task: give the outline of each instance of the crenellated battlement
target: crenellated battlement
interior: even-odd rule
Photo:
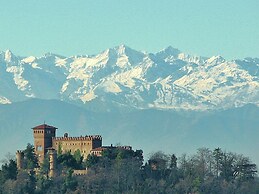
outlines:
[[[102,136],[100,135],[89,135],[91,136],[86,136],[82,137],[84,136],[78,137],[53,137],[52,139],[55,141],[87,141],[98,140],[102,140]]]
[[[23,154],[25,152],[22,150],[17,150],[16,153],[19,154]]]

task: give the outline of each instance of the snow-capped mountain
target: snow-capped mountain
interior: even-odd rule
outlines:
[[[41,57],[22,57],[16,56],[9,50],[0,53],[0,103],[4,104],[18,101],[22,101],[29,98],[56,99],[85,104],[96,101],[108,104],[113,104],[125,107],[142,108],[162,108],[169,109],[173,108],[188,109],[196,109],[200,110],[236,107],[251,103],[259,106],[259,58],[247,58],[243,60],[226,61],[222,56],[214,56],[210,58],[189,55],[171,47],[154,54],[136,51],[126,46],[122,45],[111,49],[108,49],[99,54],[91,56],[79,56],[65,57],[49,53]]]

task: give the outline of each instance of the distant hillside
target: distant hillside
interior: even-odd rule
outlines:
[[[0,105],[0,131],[1,137],[0,146],[4,148],[0,153],[0,159],[8,152],[14,153],[16,149],[24,148],[28,142],[32,143],[32,132],[31,128],[44,122],[58,127],[57,134],[61,137],[66,131],[72,136],[91,134],[101,134],[104,140],[103,144],[119,143],[132,145],[136,149],[143,149],[146,155],[150,152],[160,150],[170,153],[180,154],[184,152],[190,153],[195,151],[198,147],[206,147],[213,148],[220,147],[224,149],[243,153],[251,157],[259,165],[258,149],[259,145],[258,139],[259,135],[259,108],[253,105],[248,105],[241,108],[235,108],[223,111],[212,112],[184,111],[169,111],[152,109],[140,110],[134,110],[126,112],[111,111],[109,112],[95,112],[84,109],[72,104],[56,100],[42,100],[34,99],[27,101],[4,105]]]

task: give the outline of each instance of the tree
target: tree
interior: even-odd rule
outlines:
[[[235,170],[234,174],[237,179],[244,181],[250,180],[255,178],[257,171],[257,169],[256,164],[251,163],[251,162],[248,158],[241,155],[237,155],[236,158]]]
[[[62,145],[59,141],[57,153],[58,156],[62,154]]]
[[[65,180],[63,184],[63,190],[64,194],[67,190],[73,191],[76,190],[77,184],[78,184],[74,177],[72,177],[73,171],[72,169],[68,169],[68,170],[66,174]]]
[[[171,154],[170,163],[170,169],[176,169],[177,167],[177,158],[174,153],[172,156]]]
[[[221,178],[226,179],[224,180],[229,181],[233,179],[234,177],[234,163],[235,157],[233,153],[229,153],[225,152],[222,154],[222,158],[220,162],[220,172],[221,170],[220,174]]]
[[[25,150],[24,151],[24,167],[27,169],[33,169],[37,167],[38,167],[38,160],[36,155],[35,152],[34,146],[30,144],[27,144],[27,146]]]
[[[79,168],[82,164],[83,159],[83,155],[81,155],[81,153],[79,149],[75,151],[73,155],[73,156],[75,159],[78,165]]]
[[[40,167],[40,172],[39,170],[40,174],[40,175],[45,176],[48,178],[49,170],[49,164],[50,166],[49,161],[49,155],[47,154],[43,161],[43,162]]]
[[[198,176],[200,181],[202,182],[210,176],[212,175],[212,155],[211,151],[207,148],[199,148],[197,152],[193,157],[194,164],[195,166],[195,170],[196,176]]]
[[[217,178],[218,176],[219,178],[220,172],[220,164],[222,160],[223,156],[223,153],[221,149],[220,148],[216,148],[216,150],[215,148],[213,152],[214,166],[214,170]]]
[[[85,162],[87,168],[93,167],[94,165],[98,163],[99,159],[99,157],[95,155],[91,154],[90,153],[87,157],[86,161]]]
[[[2,165],[2,170],[0,171],[1,175],[4,180],[10,179],[15,180],[17,176],[17,165],[15,161],[11,159],[10,161],[9,159],[9,162]]]
[[[157,170],[166,170],[164,169],[168,168],[169,157],[167,155],[160,151],[161,152],[156,152],[151,155],[148,161],[149,163],[152,167],[152,169]]]

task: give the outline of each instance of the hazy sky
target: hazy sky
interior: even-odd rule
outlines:
[[[221,55],[229,59],[247,57],[245,56],[259,57],[259,0],[44,0],[40,1],[34,0],[0,0],[0,50],[11,49],[15,54],[22,55],[34,55],[39,56],[47,52],[51,52],[67,56],[78,54],[94,54],[106,49],[122,44],[125,44],[137,50],[144,50],[148,52],[156,52],[170,45],[185,52],[204,56]]]

